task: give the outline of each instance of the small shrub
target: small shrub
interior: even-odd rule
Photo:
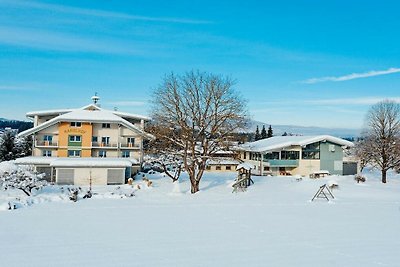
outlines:
[[[355,180],[358,182],[356,183],[365,182],[366,180],[365,176],[364,176],[360,174],[356,174],[355,176]]]

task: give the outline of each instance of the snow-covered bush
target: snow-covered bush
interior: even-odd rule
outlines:
[[[31,196],[34,190],[39,190],[43,187],[47,185],[47,181],[44,180],[45,174],[38,174],[29,169],[14,167],[12,169],[12,165],[9,165],[10,169],[7,171],[2,171],[0,174],[0,188],[3,190],[14,189],[18,189],[23,191],[27,196]]]

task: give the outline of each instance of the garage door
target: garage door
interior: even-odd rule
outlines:
[[[74,183],[74,169],[57,169],[57,184],[64,185],[73,185]]]
[[[121,184],[123,183],[125,179],[124,178],[124,173],[125,175],[124,169],[108,169],[107,174],[107,184],[110,185]]]

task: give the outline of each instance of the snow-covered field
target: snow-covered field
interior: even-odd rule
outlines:
[[[140,180],[141,189],[135,191],[135,197],[123,198],[110,192],[130,191],[129,185],[116,190],[116,186],[94,188],[97,194],[91,199],[80,200],[75,203],[68,200],[66,193],[62,194],[59,187],[46,188],[30,201],[30,206],[10,211],[0,211],[0,266],[309,266],[400,266],[400,176],[391,175],[386,185],[381,184],[376,173],[366,172],[367,182],[359,185],[350,177],[333,176],[317,180],[305,179],[298,181],[293,177],[253,177],[255,184],[245,192],[232,193],[231,185],[236,173],[222,174],[206,173],[201,184],[201,192],[191,196],[185,173],[181,182],[174,185],[169,179],[157,174],[148,176],[155,183],[149,188]],[[333,190],[336,199],[328,202],[322,199],[310,201],[320,185],[334,181],[340,186]],[[12,192],[1,191],[0,196],[0,205],[5,203]]]

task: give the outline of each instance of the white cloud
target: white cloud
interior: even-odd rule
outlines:
[[[92,39],[82,36],[75,35],[52,31],[32,29],[28,28],[10,27],[0,26],[0,44],[15,45],[15,46],[28,47],[36,49],[43,49],[51,51],[87,52],[95,53],[108,54],[144,56],[145,55],[151,55],[151,53],[146,50],[141,48],[143,45],[136,42],[124,43],[117,40],[101,39]],[[151,47],[150,43],[146,49],[152,48]]]
[[[361,73],[353,73],[348,75],[340,76],[336,77],[332,76],[317,78],[313,78],[302,81],[302,83],[311,84],[329,81],[337,82],[340,81],[345,81],[355,79],[364,78],[383,75],[391,74],[400,72],[400,68],[388,68],[390,69],[379,71],[375,71],[375,70],[367,72]]]
[[[93,9],[82,8],[70,6],[53,4],[42,3],[33,1],[14,1],[5,0],[0,2],[0,4],[6,4],[10,6],[22,7],[40,9],[45,10],[49,10],[55,12],[59,12],[71,14],[91,16],[97,17],[118,19],[137,20],[145,21],[162,22],[172,23],[193,24],[207,24],[212,22],[202,20],[196,20],[180,18],[162,17],[154,17],[133,15],[125,13]]]

